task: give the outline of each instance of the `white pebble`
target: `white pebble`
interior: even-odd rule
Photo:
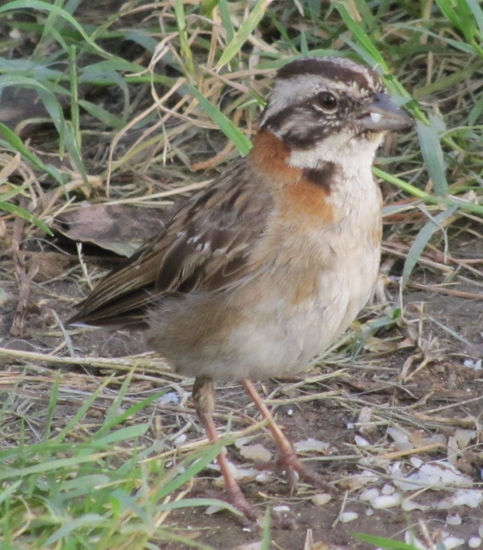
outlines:
[[[462,546],[465,542],[465,540],[457,537],[451,536],[450,536],[442,540],[443,544],[447,550],[451,550],[460,546]]]
[[[234,550],[261,550],[262,548],[262,542],[253,542],[255,543],[250,543],[239,545],[241,546],[236,546]]]
[[[461,516],[459,514],[455,513],[453,514],[448,514],[446,518],[446,524],[451,525],[460,525],[462,522]]]
[[[482,359],[474,360],[469,359],[465,359],[463,365],[464,363],[464,366],[472,369],[477,371],[482,369]]]
[[[278,505],[273,507],[273,510],[277,512],[286,512],[290,511],[290,507],[287,505]]]
[[[404,499],[402,502],[401,507],[403,511],[411,511],[416,509],[423,510],[426,508],[421,504],[416,502],[409,498],[408,499]]]
[[[356,427],[355,426],[354,422],[349,422],[346,424],[346,428],[352,430]]]
[[[332,498],[330,494],[328,493],[323,493],[319,494],[314,494],[311,499],[313,504],[316,506],[322,506],[328,503]]]
[[[396,506],[401,503],[401,497],[398,493],[391,495],[382,495],[372,500],[371,504],[373,508],[378,509],[384,509]]]
[[[360,447],[366,447],[370,446],[370,443],[364,438],[358,435],[354,435],[356,436],[354,437],[356,445]]]
[[[267,462],[271,460],[272,456],[271,452],[262,445],[260,444],[254,444],[252,445],[244,445],[239,448],[240,453],[243,457],[252,461],[259,462]]]
[[[393,439],[395,443],[409,443],[409,439],[407,434],[403,431],[400,429],[393,427],[388,427],[386,431],[389,436]]]
[[[381,491],[383,495],[390,495],[394,494],[396,490],[394,486],[390,484],[385,484],[382,489],[382,491]]]
[[[329,447],[329,443],[325,442],[311,438],[305,439],[307,440],[298,441],[294,443],[294,448],[297,453],[314,452],[323,454],[327,453]]]
[[[185,434],[181,434],[175,438],[174,441],[174,445],[178,448],[182,446],[186,441],[187,439],[187,435]]]
[[[171,391],[164,394],[159,398],[159,402],[163,405],[167,405],[172,403],[174,404],[178,404],[180,400],[178,393],[174,391]]]
[[[263,470],[255,476],[255,480],[256,482],[261,484],[265,484],[271,481],[272,479],[272,472],[271,472],[267,470]]]
[[[342,523],[347,523],[352,521],[358,518],[358,513],[349,511],[345,511],[347,512],[342,512],[339,516],[339,521]]]
[[[483,540],[479,537],[473,536],[475,537],[471,537],[468,542],[468,546],[471,548],[479,548],[481,545],[482,541]]]
[[[379,492],[377,488],[370,488],[361,492],[359,499],[363,501],[371,501],[375,498],[379,496]]]

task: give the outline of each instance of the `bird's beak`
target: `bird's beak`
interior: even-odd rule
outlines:
[[[373,101],[369,104],[365,105],[358,117],[359,122],[362,130],[369,130],[381,132],[386,131],[410,129],[414,124],[414,120],[401,109],[395,105],[388,95],[383,93],[376,93]]]

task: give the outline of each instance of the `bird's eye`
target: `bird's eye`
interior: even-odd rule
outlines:
[[[333,112],[337,110],[338,106],[338,101],[335,95],[329,92],[322,92],[317,95],[318,102],[323,109],[328,112]]]

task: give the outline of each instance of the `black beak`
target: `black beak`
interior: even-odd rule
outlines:
[[[401,109],[395,105],[388,95],[383,93],[376,93],[373,102],[364,106],[362,111],[358,117],[359,122],[362,130],[369,130],[381,132],[386,131],[410,129],[414,124],[414,120]]]

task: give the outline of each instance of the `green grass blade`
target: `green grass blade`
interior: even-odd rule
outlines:
[[[441,196],[445,196],[448,191],[448,184],[446,178],[446,168],[438,132],[442,125],[442,121],[434,116],[430,116],[429,126],[417,121],[416,126],[422,153],[425,163],[434,186],[435,192]]]
[[[39,228],[47,234],[53,237],[53,233],[47,225],[43,221],[36,217],[32,214],[24,209],[18,206],[4,201],[0,201],[0,210],[3,210],[23,219]]]
[[[43,438],[44,441],[49,440],[53,420],[57,403],[59,393],[60,377],[60,373],[57,374],[52,386],[49,397],[49,401],[47,409],[47,418],[46,416]]]
[[[266,507],[264,522],[263,526],[262,543],[261,550],[270,550],[271,546],[271,520],[270,507]]]
[[[478,26],[480,37],[480,39],[483,39],[483,11],[480,3],[476,0],[466,0],[469,8],[473,14],[477,26]]]
[[[239,52],[249,37],[263,17],[270,3],[270,0],[257,0],[257,1],[252,10],[241,25],[233,38],[229,43],[223,52],[216,66],[218,69],[229,63],[234,56]]]
[[[50,165],[47,165],[42,162],[39,157],[29,150],[18,136],[4,124],[0,122],[0,136],[3,136],[7,144],[15,151],[21,154],[25,158],[32,163],[35,167],[51,176],[54,180],[63,185],[64,181],[64,178],[56,168]]]
[[[242,155],[247,155],[251,148],[251,142],[226,116],[197,90],[194,86],[187,84],[190,93],[196,97],[207,114],[217,125],[220,129],[235,145]]]
[[[428,203],[435,204],[446,207],[455,206],[478,215],[483,216],[483,205],[470,202],[455,196],[443,197],[432,195],[397,177],[390,174],[374,166],[373,172],[376,177],[395,185],[409,194]]]
[[[86,100],[79,100],[79,106],[81,107],[92,116],[107,126],[114,129],[121,129],[124,125],[124,121],[117,116],[111,113],[102,107],[91,102]]]
[[[403,542],[385,538],[385,537],[370,535],[362,533],[351,533],[354,537],[360,540],[381,548],[385,550],[419,550],[414,546]]]
[[[160,505],[157,510],[172,510],[185,508],[190,507],[204,507],[215,506],[231,511],[234,515],[239,515],[240,513],[236,508],[227,502],[220,500],[212,498],[188,498],[177,501],[170,502]]]
[[[137,424],[123,428],[113,431],[102,437],[95,439],[96,444],[101,447],[108,446],[114,443],[117,443],[134,438],[138,438],[142,436],[147,432],[150,427],[150,423],[137,423]]]
[[[156,494],[156,499],[161,499],[177,490],[186,483],[193,477],[201,471],[212,461],[213,461],[222,450],[224,446],[224,441],[220,441],[208,446],[198,453],[198,458],[191,463],[183,472],[171,479],[158,490]]]
[[[180,44],[181,56],[184,61],[185,67],[185,73],[192,79],[195,75],[193,56],[188,38],[187,27],[183,0],[174,0],[174,8]]]
[[[111,382],[115,375],[111,375],[103,381],[101,385],[87,398],[81,406],[76,413],[69,421],[66,425],[58,434],[55,438],[55,443],[60,443],[74,428],[80,421],[84,416],[93,403],[99,396],[103,389]]]
[[[448,219],[451,218],[457,209],[458,207],[454,206],[440,213],[431,220],[426,223],[415,238],[410,248],[403,268],[402,279],[402,287],[404,288],[407,284],[410,276],[414,268],[418,262],[431,237],[436,231],[441,230],[443,226]]]
[[[234,39],[235,35],[235,30],[231,18],[228,4],[226,0],[220,0],[218,3],[218,7],[220,14],[221,20],[226,33],[228,44]]]
[[[77,518],[63,518],[67,523],[53,533],[41,546],[46,547],[64,538],[77,529],[81,527],[88,527],[91,529],[100,524],[106,521],[106,518],[98,514],[90,513]]]
[[[26,477],[32,474],[45,474],[52,471],[57,471],[64,468],[69,469],[74,468],[84,463],[96,463],[101,458],[101,454],[97,453],[92,453],[88,454],[78,454],[75,456],[69,458],[53,459],[21,468],[8,469],[4,467],[0,474],[0,480],[22,477]]]
[[[384,73],[389,73],[389,69],[378,49],[370,37],[363,29],[350,15],[344,3],[340,2],[335,2],[335,6],[344,22],[357,39],[359,43],[363,48],[365,53],[364,58],[365,61],[372,66],[377,65],[381,68]]]

